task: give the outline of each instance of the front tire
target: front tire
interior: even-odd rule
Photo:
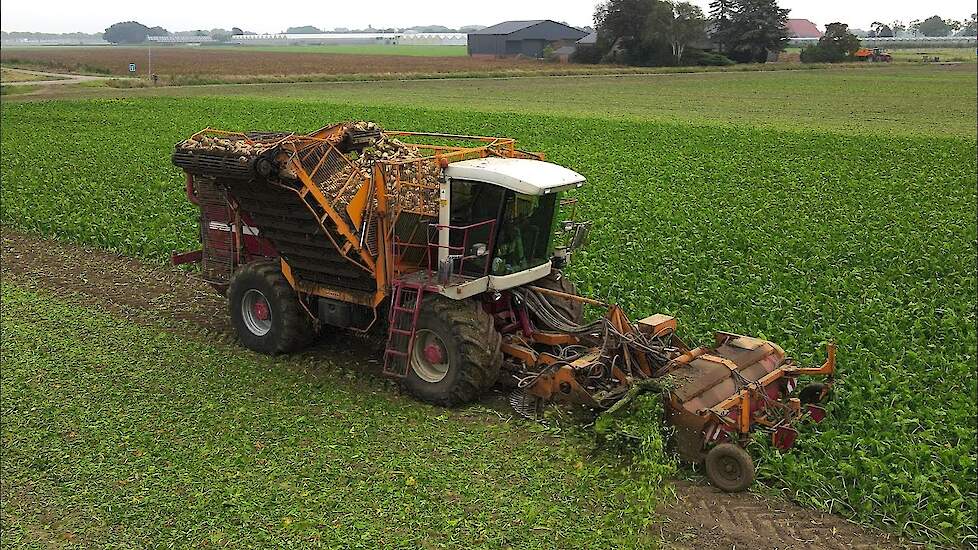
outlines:
[[[229,313],[238,339],[245,347],[264,354],[275,355],[296,351],[307,345],[312,339],[314,332],[311,321],[300,305],[298,296],[283,275],[277,262],[260,261],[249,264],[238,270],[232,278],[228,289]]]
[[[500,348],[502,336],[495,330],[493,319],[476,300],[452,300],[436,295],[424,297],[416,329],[415,343],[409,358],[410,363],[403,385],[407,392],[424,401],[443,406],[453,406],[470,402],[494,385],[498,377],[502,360]]]

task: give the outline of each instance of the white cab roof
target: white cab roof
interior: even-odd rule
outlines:
[[[445,171],[447,177],[488,183],[500,186],[527,195],[542,195],[570,188],[580,187],[586,181],[583,176],[571,170],[555,164],[537,160],[495,157],[486,157],[455,162],[450,164]]]

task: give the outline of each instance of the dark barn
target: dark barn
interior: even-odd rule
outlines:
[[[588,33],[576,28],[550,20],[532,20],[528,21],[508,21],[468,34],[468,52],[470,56],[486,56],[497,57],[521,55],[527,57],[540,58],[548,45],[555,49],[573,44]]]

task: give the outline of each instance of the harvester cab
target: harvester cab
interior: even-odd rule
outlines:
[[[569,169],[537,159],[496,157],[487,157],[458,161],[447,165],[439,182],[439,204],[438,221],[434,228],[437,235],[437,276],[435,283],[440,294],[452,299],[464,299],[487,292],[497,292],[521,286],[550,276],[554,268],[560,268],[569,258],[568,246],[560,247],[559,256],[555,256],[556,231],[565,227],[555,224],[562,203],[559,196],[562,191],[576,189],[585,183],[584,177]]]
[[[186,172],[186,196],[200,208],[201,250],[173,255],[174,264],[200,262],[202,278],[228,296],[230,319],[243,346],[273,355],[302,349],[319,331],[386,331],[382,371],[420,399],[447,406],[470,402],[493,387],[507,387],[514,409],[530,417],[546,402],[575,403],[600,412],[651,386],[661,393],[667,421],[676,427],[675,447],[685,459],[703,463],[712,482],[726,491],[744,490],[754,479],[753,463],[745,449],[755,431],[769,432],[773,445],[786,450],[799,434],[794,426],[802,417],[820,421],[826,412],[817,405],[830,392],[836,352],[830,343],[827,360],[819,367],[801,367],[773,342],[718,331],[712,344],[691,348],[678,337],[676,318],[659,313],[634,322],[617,306],[579,295],[573,282],[560,271],[587,238],[589,223],[574,221],[577,201],[559,196],[585,184],[583,175],[544,160],[543,154],[521,151],[510,138],[385,131],[371,122],[347,122],[327,126],[313,133],[232,133],[206,129],[175,145],[172,161]],[[825,382],[806,385],[793,397],[801,376],[825,376]],[[604,313],[585,320],[584,305]]]

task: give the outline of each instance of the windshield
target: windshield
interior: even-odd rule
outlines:
[[[555,214],[556,195],[531,196],[508,191],[506,197],[492,265],[492,274],[497,275],[504,275],[523,271],[546,263],[552,255],[551,240]]]
[[[470,229],[466,245],[470,248],[478,243],[493,247],[488,251],[492,256],[489,270],[492,275],[506,275],[535,267],[547,262],[552,255],[551,239],[553,232],[557,195],[532,196],[520,194],[495,185],[458,179],[453,179],[451,189],[451,207],[450,224],[455,227],[462,227],[490,220],[496,220],[492,227],[488,224]],[[470,275],[484,275],[485,261],[467,261],[463,267],[463,273]],[[464,231],[452,231],[450,238],[452,246],[463,246]],[[494,235],[490,235],[490,227],[495,228]]]

